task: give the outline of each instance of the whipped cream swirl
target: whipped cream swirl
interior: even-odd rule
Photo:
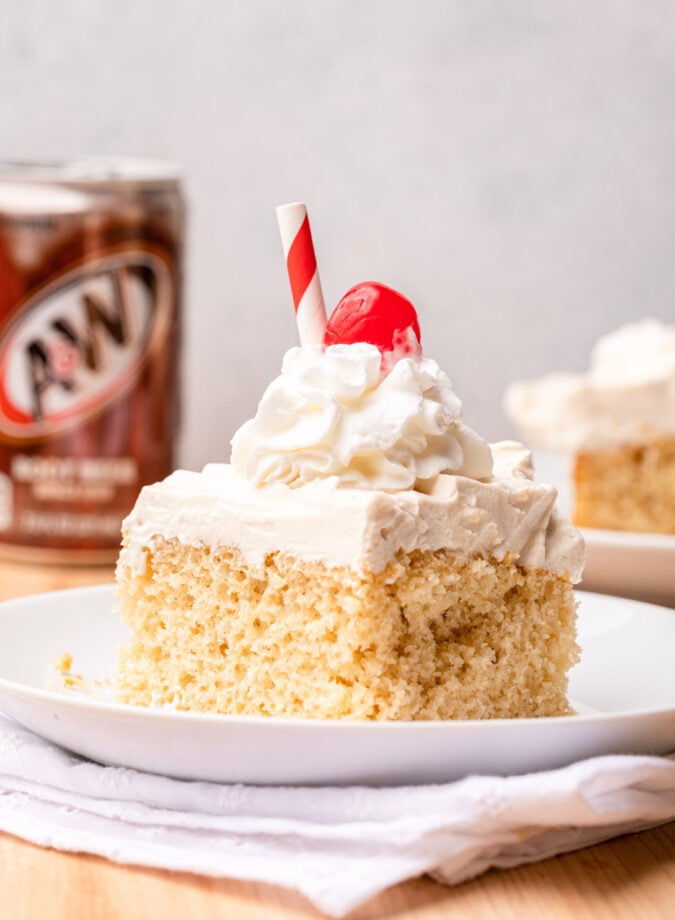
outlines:
[[[640,321],[627,324],[599,339],[592,350],[591,356],[590,379],[598,385],[628,385],[675,377],[675,324],[666,324],[652,318],[645,318]]]
[[[294,488],[315,480],[335,477],[339,486],[393,492],[411,489],[425,490],[440,473],[452,473],[478,480],[488,479],[492,473],[492,457],[488,444],[462,422],[461,401],[453,391],[450,380],[434,360],[406,358],[396,361],[386,375],[382,375],[382,357],[375,345],[357,344],[292,348],[284,356],[281,374],[267,387],[254,418],[245,423],[233,437],[231,463],[236,472],[259,486],[280,482]]]
[[[593,349],[589,370],[586,374],[554,373],[529,381],[515,381],[505,393],[505,410],[522,432],[533,444],[547,449],[576,451],[609,448],[675,434],[675,326],[651,318],[626,325],[599,339]]]

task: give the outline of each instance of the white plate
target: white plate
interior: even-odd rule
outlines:
[[[580,528],[587,545],[587,562],[581,587],[585,590],[632,598],[675,607],[675,535],[614,531],[590,528]],[[535,456],[536,477],[539,481],[552,483],[559,491],[558,503],[562,511],[569,516],[572,507],[570,463],[563,455],[539,451]]]
[[[448,781],[470,773],[517,773],[547,769],[600,753],[666,753],[675,749],[675,669],[671,663],[675,641],[675,612],[631,601],[581,593],[579,632],[583,659],[571,674],[571,698],[582,714],[559,718],[479,721],[379,723],[222,716],[147,709],[106,702],[69,692],[44,690],[51,662],[67,650],[74,657],[74,668],[91,681],[111,675],[117,645],[126,634],[112,607],[111,586],[98,586],[33,596],[0,604],[0,709],[23,725],[58,744],[93,760],[191,779],[266,784],[392,784]]]
[[[643,533],[611,531],[587,528],[582,528],[587,550],[587,562],[582,584],[584,590],[609,593],[667,605],[675,606],[675,536]]]

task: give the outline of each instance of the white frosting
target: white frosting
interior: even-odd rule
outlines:
[[[551,374],[532,381],[516,382],[508,388],[505,398],[505,410],[528,440],[539,447],[573,451],[616,446],[675,434],[675,327],[651,318],[625,326],[600,339],[593,349],[590,368],[587,374]]]
[[[119,564],[142,572],[147,552],[158,538],[177,539],[187,545],[233,546],[252,564],[261,564],[268,553],[283,552],[299,559],[360,570],[383,571],[399,552],[450,550],[466,558],[477,555],[501,559],[512,553],[523,567],[547,569],[578,582],[584,564],[584,542],[576,529],[555,510],[556,489],[534,482],[530,452],[513,441],[491,447],[462,422],[461,403],[437,363],[415,354],[383,364],[378,348],[361,344],[293,348],[285,355],[281,375],[266,389],[255,416],[233,438],[231,464],[209,464],[202,473],[178,471],[162,482],[144,488],[124,525],[125,543]]]
[[[166,539],[176,538],[186,545],[220,545],[236,547],[250,563],[261,563],[267,553],[280,551],[302,559],[381,572],[399,551],[430,551],[446,548],[466,557],[477,555],[499,559],[512,552],[523,567],[547,569],[578,582],[584,563],[584,544],[579,532],[555,510],[556,489],[532,481],[529,452],[512,441],[492,446],[496,476],[484,482],[459,475],[440,474],[425,493],[409,489],[395,493],[340,487],[339,478],[316,479],[296,490],[280,482],[260,488],[240,476],[232,465],[208,465],[202,473],[177,471],[164,481],[145,487],[124,525],[126,540],[119,564],[142,572],[147,550],[159,535]]]
[[[374,345],[358,344],[293,348],[285,354],[281,373],[266,390],[254,418],[243,425],[233,438],[231,462],[237,473],[260,487],[280,482],[296,489],[318,479],[332,478],[341,487],[393,492],[422,487],[445,471],[476,479],[487,479],[492,473],[492,459],[487,443],[462,422],[461,404],[448,378],[434,360],[405,358],[395,362],[387,374],[381,373],[381,354]]]

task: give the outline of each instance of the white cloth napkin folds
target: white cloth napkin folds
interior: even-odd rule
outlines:
[[[0,829],[35,843],[63,850],[97,854],[119,862],[271,883],[298,889],[323,912],[337,918],[396,882],[427,873],[447,885],[467,880],[492,867],[506,868],[542,859],[675,818],[675,757],[603,756],[544,773],[510,777],[476,776],[445,785],[389,788],[320,788],[260,787],[183,781],[89,762],[67,752],[0,716]]]

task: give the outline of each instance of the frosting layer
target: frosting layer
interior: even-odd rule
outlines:
[[[529,451],[513,441],[492,445],[496,475],[485,482],[459,475],[439,475],[429,486],[429,492],[407,490],[397,493],[340,487],[339,478],[317,479],[296,490],[281,482],[259,489],[228,464],[209,464],[202,473],[177,471],[162,482],[145,487],[123,526],[126,541],[118,565],[144,570],[146,551],[156,537],[175,538],[188,545],[234,546],[252,563],[261,562],[267,553],[282,552],[303,559],[382,572],[399,551],[448,549],[466,556],[479,555],[501,558],[512,552],[523,567],[548,569],[578,582],[584,563],[584,543],[578,531],[555,510],[556,489],[533,481]]]
[[[505,409],[525,437],[534,444],[547,449],[576,451],[635,443],[675,433],[675,327],[651,318],[624,326],[597,341],[592,353],[590,370],[585,374],[552,374],[530,381],[513,383],[505,394]]]
[[[332,478],[341,487],[391,492],[428,488],[424,484],[449,471],[472,479],[489,479],[493,467],[488,443],[462,422],[461,403],[446,375],[432,359],[404,358],[383,369],[381,352],[373,345],[359,343],[346,345],[316,346],[289,349],[284,358],[281,374],[266,389],[254,418],[243,425],[233,438],[231,463],[238,474],[260,487],[280,482],[294,489],[320,479]]]

